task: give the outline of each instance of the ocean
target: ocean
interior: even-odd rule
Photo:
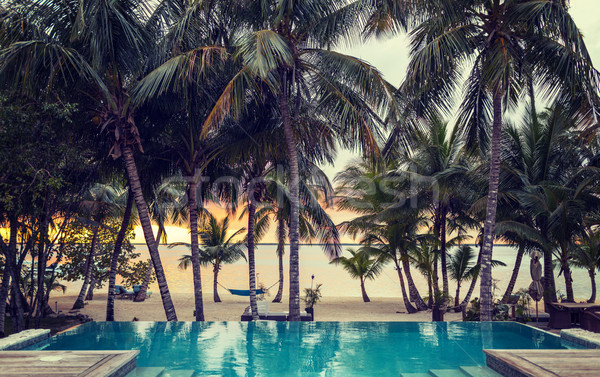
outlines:
[[[359,281],[352,279],[342,267],[331,264],[319,245],[300,245],[300,289],[311,287],[311,278],[314,274],[314,284],[322,284],[321,293],[326,297],[361,297]],[[193,293],[192,269],[180,270],[178,266],[178,260],[182,255],[191,253],[186,247],[176,247],[169,250],[166,245],[161,245],[159,250],[170,290],[177,293]],[[268,288],[278,282],[278,261],[275,253],[276,244],[259,244],[255,253],[257,277],[258,281]],[[397,274],[392,263],[385,266],[382,273],[376,278],[366,282],[366,289],[369,297],[400,297],[401,291]],[[493,259],[503,261],[507,266],[494,268],[493,277],[495,284],[494,295],[498,298],[502,296],[507,286],[515,263],[516,249],[512,247],[495,245]],[[223,266],[218,279],[219,283],[230,289],[248,289],[248,263],[242,260],[232,264]],[[589,298],[591,291],[590,280],[586,270],[580,269],[573,269],[574,296],[580,300]],[[531,282],[529,271],[530,257],[524,255],[514,292],[522,288],[527,288]],[[212,267],[208,267],[201,270],[203,291],[207,296],[212,295],[213,279]],[[427,296],[427,284],[425,279],[414,267],[411,272],[422,296]],[[287,246],[284,258],[284,272],[285,276],[284,295],[288,288],[289,259]],[[74,295],[78,293],[82,282],[67,283],[67,295]],[[563,276],[557,277],[558,270],[555,270],[557,289],[566,294]],[[136,244],[136,251],[141,253],[140,258],[149,258],[146,245]],[[464,282],[461,287],[461,300],[468,289],[470,282]],[[455,295],[456,283],[450,279],[449,283],[451,296]],[[270,289],[268,294],[272,297],[277,293],[277,284]],[[223,299],[230,293],[219,287],[219,293]],[[356,245],[344,245],[344,253],[349,248],[356,248]],[[150,289],[157,293],[158,287],[154,283]],[[478,285],[472,297],[480,295]],[[106,288],[101,288],[96,291],[101,292]],[[119,276],[116,284],[120,283]]]

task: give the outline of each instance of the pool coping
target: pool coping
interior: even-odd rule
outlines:
[[[0,339],[0,351],[12,351],[21,350],[28,347],[32,346],[43,341],[47,340],[50,336],[51,331],[48,329],[29,329],[13,334],[12,334],[7,337]]]

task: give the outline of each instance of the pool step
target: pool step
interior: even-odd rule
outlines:
[[[429,370],[429,375],[435,377],[472,377],[470,376],[459,369],[431,369],[433,370]]]
[[[162,367],[138,367],[132,371],[124,377],[157,377],[162,376],[161,374],[166,369]]]
[[[502,375],[487,367],[470,366],[466,366],[464,367],[460,367],[461,370],[469,376],[472,377],[502,377]]]
[[[162,372],[159,377],[193,377],[195,372],[194,370],[166,370]]]
[[[424,372],[420,373],[402,373],[401,372],[400,377],[431,377],[431,374]]]

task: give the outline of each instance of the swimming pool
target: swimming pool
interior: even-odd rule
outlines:
[[[268,376],[316,375],[335,376],[379,376],[423,372],[433,369],[456,369],[462,366],[485,366],[485,357],[481,349],[566,349],[557,336],[513,322],[478,323],[474,322],[305,322],[301,323],[277,322],[91,322],[28,348],[39,350],[140,350],[137,367],[164,367],[171,370],[195,370],[198,376],[210,375],[233,376],[245,375]]]

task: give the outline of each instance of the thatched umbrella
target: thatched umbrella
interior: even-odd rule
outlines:
[[[543,287],[541,283],[542,275],[542,265],[540,262],[541,253],[538,251],[531,252],[530,272],[532,280],[533,280],[529,287],[528,292],[531,298],[535,300],[536,304],[536,323],[538,320],[538,302],[542,299],[543,295]]]

